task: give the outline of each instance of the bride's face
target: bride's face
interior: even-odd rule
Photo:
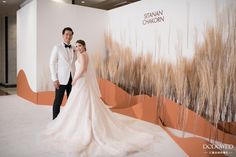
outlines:
[[[81,44],[80,43],[76,43],[76,45],[74,46],[76,46],[75,50],[80,53],[84,52],[85,51],[85,47]]]

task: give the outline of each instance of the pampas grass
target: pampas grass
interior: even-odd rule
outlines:
[[[112,40],[111,34],[106,34],[105,39],[107,51],[106,57],[95,56],[95,64],[98,76],[111,81],[132,95],[137,95],[144,94],[158,97],[158,107],[162,107],[162,98],[164,97],[169,99],[192,110],[205,118],[217,127],[217,125],[220,121],[227,122],[236,121],[236,37],[236,8],[232,8],[227,11],[227,18],[220,16],[222,14],[217,14],[217,22],[216,26],[206,26],[204,34],[204,41],[200,42],[196,39],[194,55],[192,59],[186,59],[181,55],[182,49],[181,47],[177,47],[178,52],[176,65],[168,63],[160,58],[157,60],[149,53],[142,53],[134,56],[131,49],[123,46]],[[178,125],[183,128],[186,118],[185,113],[182,109],[179,113]],[[155,56],[159,54],[161,52],[155,52]]]

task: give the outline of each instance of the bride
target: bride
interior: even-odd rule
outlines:
[[[100,98],[101,96],[98,84],[96,79],[96,75],[88,54],[86,51],[86,43],[82,40],[77,40],[75,50],[77,54],[77,59],[75,63],[76,69],[75,75],[72,84],[72,90],[64,108],[62,110],[58,117],[49,123],[43,133],[45,141],[54,149],[81,157],[81,156],[92,157],[98,156],[99,157],[109,157],[114,156],[118,157],[127,156],[132,153],[138,152],[144,150],[148,145],[152,143],[154,136],[143,132],[138,131],[133,128],[119,119],[107,107]]]

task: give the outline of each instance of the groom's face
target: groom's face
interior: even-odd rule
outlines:
[[[64,42],[69,43],[70,43],[71,39],[72,41],[73,33],[70,31],[66,30],[63,35],[63,38]]]

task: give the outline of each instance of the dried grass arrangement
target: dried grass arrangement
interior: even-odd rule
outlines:
[[[145,94],[151,96],[165,97],[185,106],[194,111],[199,115],[203,116],[209,121],[216,126],[221,121],[227,122],[236,121],[236,28],[236,9],[227,9],[227,18],[218,15],[216,26],[207,26],[204,35],[204,42],[199,42],[196,40],[194,57],[191,60],[187,59],[180,55],[179,55],[175,65],[171,64],[159,59],[156,61],[151,54],[145,54],[135,55],[130,48],[124,47],[112,40],[111,33],[105,36],[107,51],[105,58],[97,54],[94,58],[98,77],[109,80],[125,90],[132,95],[136,95]],[[161,101],[157,103],[161,105]],[[180,116],[184,115],[180,112]]]

